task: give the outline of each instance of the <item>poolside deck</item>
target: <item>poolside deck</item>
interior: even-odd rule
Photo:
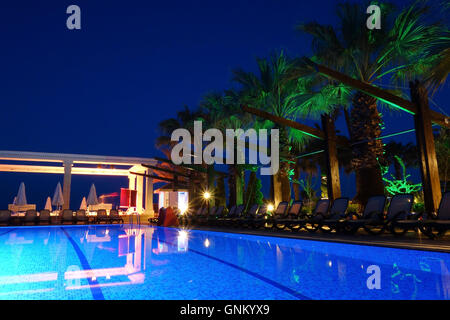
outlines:
[[[375,246],[432,251],[450,253],[450,235],[448,234],[443,238],[432,240],[428,238],[424,235],[419,233],[409,232],[403,236],[397,237],[389,234],[385,234],[377,236],[368,235],[362,231],[354,235],[346,235],[333,233],[329,234],[325,234],[320,232],[315,233],[311,233],[304,231],[297,232],[255,229],[197,226],[193,226],[189,228],[200,230],[237,233],[256,235],[282,237],[302,239],[308,240],[323,241]]]

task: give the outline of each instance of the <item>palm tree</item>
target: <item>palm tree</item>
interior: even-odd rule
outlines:
[[[252,123],[252,118],[248,113],[243,113],[240,108],[241,98],[239,94],[232,90],[226,90],[223,94],[218,92],[213,92],[205,96],[200,104],[200,106],[204,114],[204,118],[206,126],[221,130],[225,137],[226,129],[247,129]],[[238,205],[243,203],[244,199],[244,182],[245,166],[236,163],[237,153],[235,144],[235,158],[232,164],[228,165],[229,204],[230,205]],[[224,145],[223,150],[226,150]]]
[[[176,118],[172,118],[164,120],[159,123],[159,130],[161,134],[159,137],[157,137],[155,145],[159,149],[165,154],[168,159],[170,159],[170,153],[173,146],[178,143],[171,140],[171,136],[173,131],[179,128],[184,128],[190,131],[193,138],[193,133],[194,121],[198,120],[202,120],[203,115],[201,110],[191,111],[188,106],[184,106],[183,110],[179,111]]]
[[[171,141],[171,136],[173,131],[179,128],[184,128],[190,131],[193,143],[194,131],[193,133],[194,121],[203,119],[204,115],[200,109],[193,111],[186,106],[182,110],[177,113],[177,117],[164,120],[159,123],[159,130],[161,134],[156,140],[155,146],[170,160],[171,158],[171,149],[178,143],[175,141]],[[191,205],[194,207],[199,204],[199,198],[200,190],[199,186],[207,184],[209,180],[205,179],[205,175],[198,171],[190,171],[189,185],[190,189],[189,192],[192,200]]]
[[[442,33],[441,38],[437,41],[436,45],[432,49],[430,53],[431,59],[430,70],[427,77],[425,77],[425,82],[429,85],[429,89],[435,93],[439,87],[443,85],[446,81],[450,70],[450,31],[447,25]],[[446,5],[437,6],[436,10],[442,11],[448,14],[448,10],[450,10],[450,4],[447,0]]]
[[[450,179],[450,129],[445,128],[441,128],[435,139],[435,143],[437,160],[439,169],[440,179],[443,186],[443,192],[447,191]]]
[[[385,145],[385,158],[387,165],[394,165],[394,174],[395,178],[399,180],[402,179],[402,168],[400,162],[396,158],[396,156],[401,158],[406,168],[407,167],[416,167],[418,164],[417,150],[416,146],[411,143],[404,144],[396,142],[391,142]]]
[[[290,74],[293,61],[287,57],[283,52],[272,56],[268,59],[257,59],[258,74],[256,74],[239,69],[233,71],[234,76],[233,80],[241,86],[242,103],[264,110],[277,116],[292,120],[297,118],[297,114],[300,111],[299,106],[305,100],[305,96],[298,86],[298,81],[294,79],[287,79]],[[266,121],[261,122],[257,120],[255,123],[255,127],[278,128],[280,135],[280,169],[274,176],[274,197],[275,203],[282,201],[289,201],[291,197],[291,190],[289,178],[291,173],[292,153],[292,147],[294,143],[301,143],[306,140],[306,137],[298,131]]]
[[[386,2],[380,4],[383,14],[382,29],[368,30],[365,25],[366,15],[363,14],[367,6],[357,3],[340,3],[337,7],[337,14],[339,18],[339,27],[326,26],[313,22],[299,25],[298,29],[313,36],[312,46],[315,54],[315,60],[323,64],[336,69],[366,83],[377,85],[384,81],[402,81],[421,74],[426,71],[430,63],[429,50],[435,46],[442,34],[442,29],[438,24],[425,23],[425,19],[428,8],[424,3],[419,1],[397,13],[392,5]],[[355,200],[365,203],[370,195],[385,193],[379,163],[383,161],[383,146],[381,140],[377,139],[381,134],[381,115],[378,110],[378,104],[376,99],[362,92],[352,92],[351,99],[352,107],[348,118],[350,138],[352,145],[353,159],[352,164],[356,172],[357,186],[357,193]],[[370,181],[370,189],[366,186]]]

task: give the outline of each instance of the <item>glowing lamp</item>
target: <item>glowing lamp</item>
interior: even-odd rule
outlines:
[[[274,209],[274,205],[272,204],[270,204],[267,206],[267,210],[270,212],[272,212]]]
[[[208,200],[211,196],[211,195],[207,190],[203,195],[204,199]]]
[[[179,209],[181,215],[183,215],[188,211],[188,207],[185,205],[179,205],[178,209]]]

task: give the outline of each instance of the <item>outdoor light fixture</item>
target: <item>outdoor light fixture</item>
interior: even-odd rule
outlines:
[[[272,204],[270,204],[267,206],[267,210],[270,212],[272,212],[274,209],[274,205]]]
[[[210,243],[209,239],[207,239],[204,241],[204,245],[207,249],[210,245]]]
[[[208,200],[211,196],[211,194],[207,191],[205,192],[204,192],[203,196],[205,200]]]
[[[186,205],[182,204],[181,205],[180,204],[178,208],[179,210],[181,215],[183,215],[188,211],[188,207]]]

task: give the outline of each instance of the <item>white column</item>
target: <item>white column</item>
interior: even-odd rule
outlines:
[[[146,178],[146,182],[145,201],[145,214],[148,214],[153,216],[154,212],[153,211],[153,178],[147,177]],[[147,174],[151,174],[151,170],[147,170]]]
[[[143,211],[143,193],[144,185],[143,176],[138,175],[136,179],[137,179],[137,183],[136,187],[137,193],[137,197],[136,210],[140,213],[144,212]]]
[[[63,196],[64,202],[63,209],[70,209],[70,204],[71,184],[71,173],[72,165],[73,165],[72,161],[64,161],[64,171],[63,192]]]
[[[134,175],[130,175],[128,176],[129,182],[129,189],[132,190],[136,190],[136,176]]]

